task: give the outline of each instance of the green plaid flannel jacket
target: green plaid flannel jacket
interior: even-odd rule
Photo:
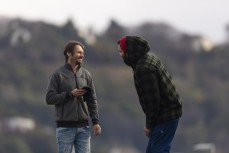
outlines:
[[[176,119],[182,116],[182,104],[178,94],[175,87],[169,74],[165,69],[161,62],[152,54],[147,53],[139,59],[134,70],[134,77],[135,85],[139,98],[140,103],[144,112],[146,116],[146,127],[150,128],[155,125],[166,121]]]

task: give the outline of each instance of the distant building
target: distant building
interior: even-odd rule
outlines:
[[[14,132],[20,132],[25,133],[31,131],[35,129],[35,123],[32,119],[28,118],[26,118],[17,116],[15,117],[11,117],[13,118],[6,119],[2,122],[1,122],[0,126],[1,124],[1,131]]]
[[[196,37],[193,42],[193,47],[196,52],[204,51],[208,52],[212,50],[214,46],[213,44],[208,38],[204,37]]]
[[[201,152],[205,153],[209,152],[210,153],[216,153],[216,149],[215,144],[211,143],[200,143],[198,144],[197,144],[193,147],[194,151],[198,152],[199,153],[203,153]]]
[[[27,29],[23,28],[16,28],[11,37],[10,43],[13,47],[14,46],[21,42],[24,43],[29,42],[31,38],[31,34],[30,33]]]
[[[115,148],[111,148],[109,152],[110,153],[138,153],[140,152],[135,149],[136,148],[126,147],[113,147]]]

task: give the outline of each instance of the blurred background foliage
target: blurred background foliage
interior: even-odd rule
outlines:
[[[113,153],[118,149],[120,153],[144,153],[148,141],[143,132],[145,118],[140,106],[134,86],[132,75],[132,70],[124,64],[117,52],[117,40],[124,35],[138,35],[143,37],[150,42],[151,51],[159,57],[172,76],[177,87],[183,102],[183,115],[174,141],[172,152],[192,153],[194,145],[200,143],[214,143],[217,149],[217,153],[226,153],[229,149],[228,136],[229,122],[229,109],[228,105],[229,95],[229,72],[228,68],[229,62],[229,40],[216,45],[210,43],[207,38],[204,38],[200,35],[192,35],[182,32],[164,23],[144,23],[135,27],[125,27],[121,25],[116,21],[112,20],[105,31],[96,35],[92,30],[87,33],[82,33],[72,21],[68,20],[64,25],[60,26],[39,21],[28,21],[20,19],[16,19],[0,18],[0,152],[15,153],[33,153],[56,152],[54,110],[53,106],[48,106],[45,101],[46,86],[50,75],[55,69],[64,64],[63,48],[67,41],[72,40],[77,40],[82,42],[86,46],[84,67],[90,71],[93,77],[97,92],[102,130],[102,135],[98,137],[92,136],[92,153]],[[15,117],[20,117],[27,120],[31,128],[25,127],[17,127],[18,125],[11,126],[10,121]],[[20,120],[22,124],[27,122]]]

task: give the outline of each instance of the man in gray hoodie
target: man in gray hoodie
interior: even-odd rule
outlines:
[[[93,125],[93,131],[94,135],[99,135],[101,132],[101,128],[99,124],[99,120],[97,100],[94,86],[92,78],[89,72],[85,69],[81,67],[84,57],[84,47],[81,42],[73,41],[69,41],[65,47],[64,53],[66,61],[65,65],[54,71],[50,78],[47,89],[46,99],[47,105],[55,105],[56,123],[57,126],[56,131],[56,136],[58,148],[58,153],[71,153],[74,145],[75,153],[90,153],[90,138],[89,117],[90,115]]]

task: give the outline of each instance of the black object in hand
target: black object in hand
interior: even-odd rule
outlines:
[[[87,93],[90,93],[91,92],[91,88],[87,86],[83,86],[85,87],[80,88],[87,91]]]
[[[87,86],[85,86],[80,89],[86,90],[86,94],[84,94],[84,99],[86,100],[90,99],[91,95],[91,88]]]

